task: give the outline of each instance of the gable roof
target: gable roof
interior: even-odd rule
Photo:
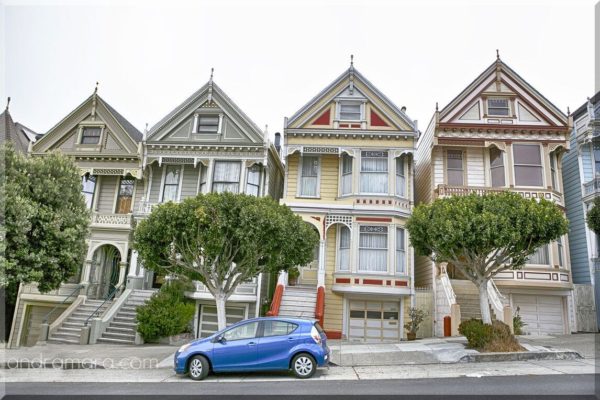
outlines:
[[[348,79],[353,75],[353,79],[357,79],[367,87],[398,115],[411,127],[416,131],[417,128],[414,121],[403,111],[399,108],[351,64],[351,66],[340,75],[332,82],[315,96],[300,109],[290,117],[287,121],[286,127],[290,125],[294,122],[328,93],[334,88],[340,84],[343,80]]]
[[[576,119],[580,117],[582,115],[587,112],[588,108],[588,104],[590,104],[594,105],[600,101],[600,91],[590,98],[576,110],[573,113],[573,118]]]
[[[4,112],[0,115],[0,144],[4,144],[6,142],[12,143],[16,150],[23,153],[27,153],[29,144],[31,141],[35,141],[37,135],[35,132],[21,124],[14,122],[10,113],[7,104],[7,107]]]
[[[117,121],[123,128],[131,137],[136,142],[140,142],[143,138],[143,134],[115,109],[112,106],[99,96],[98,98],[105,106]]]
[[[509,77],[514,80],[524,88],[528,92],[532,95],[546,108],[557,117],[563,121],[565,125],[569,122],[568,121],[566,114],[551,102],[504,62],[498,57],[498,58],[442,109],[440,112],[440,119],[445,117],[467,96],[491,75],[496,73],[496,70],[503,72]]]
[[[240,107],[214,82],[211,76],[211,79],[179,105],[165,116],[150,129],[147,135],[147,139],[151,139],[155,135],[170,122],[195,103],[199,101],[210,92],[211,96],[217,95],[225,104],[232,108],[235,113],[251,127],[259,137],[264,137],[264,133],[252,119],[244,113]]]

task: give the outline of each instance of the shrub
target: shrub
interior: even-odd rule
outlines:
[[[527,325],[527,324],[523,322],[522,318],[520,315],[520,307],[517,307],[515,315],[513,317],[513,324],[514,334],[517,335],[522,335],[523,333],[523,327]]]
[[[161,338],[183,333],[188,331],[189,323],[193,318],[195,310],[195,305],[190,300],[185,298],[184,291],[188,289],[188,285],[179,281],[172,281],[163,285],[158,293],[154,294],[146,304],[137,308],[137,330],[143,338],[145,342],[156,342]]]
[[[408,317],[409,321],[404,324],[404,328],[411,333],[416,333],[418,330],[420,325],[424,320],[424,319],[427,314],[424,310],[413,307],[409,308]]]
[[[468,342],[468,347],[476,349],[485,352],[511,352],[524,350],[510,331],[510,327],[499,321],[493,321],[492,325],[483,324],[481,320],[475,319],[471,319],[460,324],[459,328],[459,332],[467,338]]]

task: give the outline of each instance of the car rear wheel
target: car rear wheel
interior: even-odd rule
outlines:
[[[193,357],[192,357],[189,363],[188,370],[188,374],[191,379],[196,380],[202,380],[207,376],[209,371],[209,367],[208,362],[204,356],[198,355]]]
[[[315,360],[312,356],[306,353],[302,353],[295,356],[292,361],[292,371],[296,377],[302,379],[306,379],[311,377],[315,374],[317,367]]]

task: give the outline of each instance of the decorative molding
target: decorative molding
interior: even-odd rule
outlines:
[[[351,230],[352,230],[352,216],[347,215],[329,214],[328,214],[325,219],[325,230],[326,230],[331,226],[337,223],[338,223],[342,224],[346,226]]]
[[[506,151],[506,142],[496,141],[485,141],[485,142],[484,146],[487,148],[494,146],[498,148],[500,150],[504,152]]]

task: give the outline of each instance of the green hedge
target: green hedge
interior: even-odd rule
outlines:
[[[190,323],[194,316],[195,310],[195,304],[184,296],[184,292],[188,286],[178,281],[172,281],[163,285],[160,291],[152,296],[146,304],[137,308],[137,330],[143,338],[145,342],[156,342],[161,338],[183,333],[188,332]]]

